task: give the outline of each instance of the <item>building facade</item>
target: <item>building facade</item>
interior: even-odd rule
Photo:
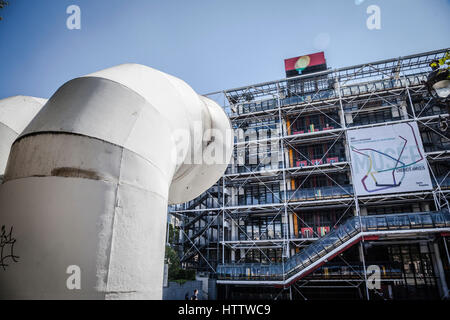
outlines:
[[[443,56],[448,49],[434,51],[344,68],[327,70],[214,93],[206,95],[223,105],[235,130],[235,147],[232,162],[219,182],[208,191],[189,203],[170,207],[169,215],[174,222],[170,245],[177,249],[184,267],[206,273],[217,280],[218,298],[243,299],[438,299],[447,297],[450,281],[449,252],[450,218],[449,214],[450,158],[449,102],[433,98],[424,84],[431,69],[428,63]],[[354,147],[375,143],[392,152]],[[383,136],[393,131],[398,139],[390,138],[374,140],[371,135]],[[410,181],[418,174],[425,174],[427,182]],[[362,176],[358,175],[357,164],[363,169]],[[386,169],[380,167],[383,156]]]

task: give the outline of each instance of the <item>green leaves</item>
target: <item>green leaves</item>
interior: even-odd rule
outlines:
[[[166,261],[169,265],[168,274],[168,281],[178,282],[182,284],[187,281],[194,280],[196,274],[195,270],[188,270],[182,269],[180,261],[178,255],[174,249],[170,246],[166,246]]]
[[[9,2],[2,0],[0,0],[0,9],[2,9],[8,5],[9,5]],[[0,15],[0,21],[3,20],[3,19]]]
[[[8,5],[9,3],[6,1],[0,0],[0,9],[2,9]]]

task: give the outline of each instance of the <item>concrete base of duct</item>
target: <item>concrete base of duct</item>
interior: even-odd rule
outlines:
[[[46,134],[24,138],[14,146],[13,154],[24,162],[31,157],[55,160],[27,167],[26,171],[20,170],[23,166],[19,160],[10,166],[8,181],[0,187],[0,200],[3,225],[13,227],[13,236],[16,240],[13,253],[19,257],[17,263],[12,263],[0,273],[0,298],[19,299],[162,299],[162,288],[168,184],[159,170],[132,152],[96,139],[76,135],[58,134]],[[74,265],[80,268],[81,289],[72,289],[66,283],[71,275],[67,273],[68,267]],[[58,146],[70,146],[71,154],[57,158],[51,155],[61,151]],[[43,146],[37,153],[27,146],[36,143]],[[95,168],[98,163],[103,163],[103,168]],[[82,147],[85,153],[78,153]]]

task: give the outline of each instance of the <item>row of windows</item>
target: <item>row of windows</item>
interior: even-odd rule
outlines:
[[[329,79],[327,75],[319,77],[315,76],[314,78],[310,79],[300,79],[288,80],[288,91],[290,95],[307,93],[312,93],[316,91],[321,90],[333,89],[335,81],[333,78],[330,78]]]
[[[337,96],[337,94],[335,90],[331,89],[325,90],[327,89],[319,91],[314,91],[307,93],[302,94],[300,93],[293,93],[292,96],[282,99],[281,98],[281,102],[282,106],[302,103],[306,101],[310,102],[311,101],[317,101],[329,99],[338,97]]]
[[[279,119],[274,117],[275,118],[260,120],[247,120],[235,121],[233,124],[233,128],[235,131],[235,136],[237,136],[238,141],[244,141],[253,140],[258,137],[263,138],[273,136],[280,131]],[[267,130],[264,132],[258,132],[261,130]],[[263,135],[262,137],[259,135]],[[253,136],[256,135],[256,137]]]
[[[286,198],[288,202],[317,200],[324,199],[351,197],[353,194],[353,189],[349,182],[348,178],[336,176],[333,180],[323,176],[314,176],[303,181],[301,180],[294,180],[292,185],[295,189],[286,191]],[[240,192],[236,197],[237,201],[237,205],[241,206],[282,203],[284,198],[284,191],[280,190],[278,186],[271,186],[270,187],[256,186],[242,188]]]
[[[274,143],[268,142],[262,143],[251,143],[247,146],[237,146],[235,153],[236,164],[241,165],[254,164],[258,164],[262,162],[267,163],[265,162],[277,161],[281,154],[278,141]],[[274,157],[274,159],[271,158]]]
[[[282,201],[283,195],[280,189],[281,182],[277,182],[275,183],[267,183],[263,185],[258,185],[248,186],[241,188],[237,189],[238,205],[251,205],[264,204],[281,203]]]
[[[236,111],[238,114],[242,114],[260,111],[265,110],[275,109],[277,106],[277,100],[275,99],[269,99],[271,100],[256,101],[254,102],[244,103],[236,106]]]
[[[236,255],[236,262],[241,263],[261,263],[266,264],[270,263],[281,262],[282,258],[282,249],[258,249],[254,250],[249,250],[245,251],[245,256],[241,258]],[[236,254],[240,253],[238,250]]]
[[[349,178],[347,173],[331,173],[327,175],[312,175],[305,177],[301,177],[294,179],[295,188],[301,187],[299,188],[303,189],[312,188],[316,188],[340,185],[347,185],[350,183]]]
[[[319,114],[301,117],[292,119],[292,122],[288,131],[292,134],[297,134],[314,132],[328,130],[336,129],[341,127],[338,112],[328,112],[330,113]]]
[[[292,160],[291,167],[299,167],[313,165],[336,162],[345,161],[345,148],[342,142],[331,142],[327,143],[317,144],[305,146],[296,146],[292,148],[292,153],[293,155]]]
[[[279,142],[267,142],[264,144],[255,143],[248,146],[241,146],[235,149],[235,163],[238,167],[237,172],[241,173],[255,171],[253,170],[273,169],[282,168],[281,150],[279,146]],[[345,145],[341,142],[330,142],[310,145],[299,145],[289,148],[291,153],[289,157],[289,167],[298,167],[329,163],[346,161],[345,150]],[[446,136],[446,132],[441,130],[437,125],[433,130],[426,128],[421,129],[421,136],[426,153],[427,152],[450,150],[450,140]],[[375,117],[373,121],[378,121]]]
[[[265,217],[252,218],[245,221],[242,218],[239,222],[238,232],[238,236],[239,240],[257,240],[278,239],[282,239],[284,234],[283,226],[281,216],[282,215]]]
[[[421,135],[424,148],[426,152],[441,151],[450,149],[450,137],[446,131],[442,131],[438,126],[433,126],[433,130],[427,128],[421,131]]]
[[[424,99],[421,95],[420,97],[413,97],[412,99],[415,113],[417,117],[428,116],[443,114],[447,113],[447,106],[443,103],[438,102],[438,101],[428,99]],[[408,103],[409,105],[409,100]]]
[[[238,165],[236,171],[239,173],[247,173],[259,171],[270,170],[282,168],[282,163],[281,161],[277,163],[271,163],[269,160],[269,163],[264,163],[262,160],[260,163],[256,164],[248,164]]]
[[[320,212],[299,212],[292,215],[292,226],[293,234],[290,234],[290,237],[297,238],[310,238],[323,236],[335,228],[339,221],[344,221],[352,215],[352,211],[346,212],[343,210],[329,210]],[[284,239],[285,226],[282,221],[282,214],[273,216],[259,217],[250,218],[246,220],[239,219],[236,236],[239,238],[232,240],[259,240]]]
[[[430,164],[431,168],[437,179],[439,177],[443,178],[446,176],[450,176],[449,171],[449,164],[446,162],[438,162]]]
[[[299,103],[306,101],[313,101],[339,97],[339,95],[335,87],[335,79],[326,75],[321,78],[316,77],[313,79],[300,79],[288,80],[287,87],[285,94],[285,98],[281,99],[281,105],[289,105]],[[412,75],[405,78],[397,79],[389,79],[366,83],[356,84],[342,87],[341,92],[342,96],[361,94],[384,90],[397,87],[404,87],[407,85],[416,85],[427,79],[425,75],[416,76]],[[241,104],[237,104],[233,106],[234,112],[238,114],[242,114],[273,109],[277,108],[277,99],[269,99],[261,101],[253,101]],[[420,97],[413,97],[415,111],[418,113],[422,112],[426,115],[436,114],[446,112],[441,107],[436,105],[429,107],[427,100]],[[253,96],[248,93],[246,99],[252,100]]]
[[[377,101],[360,104],[345,105],[345,118],[348,126],[352,126],[365,125],[400,120],[405,116],[405,112],[412,114],[412,112],[403,109],[399,101],[390,99],[390,101]],[[299,134],[341,128],[341,121],[338,112],[333,112],[321,113],[299,117],[287,118],[287,130],[289,134]],[[276,116],[275,118],[255,121],[249,121],[247,120],[235,122],[234,127],[236,131],[235,142],[244,141],[259,140],[279,136],[280,132],[279,120]],[[435,102],[423,100],[419,100],[413,104],[417,116],[423,116],[436,115],[446,113],[446,105]],[[368,111],[368,109],[380,107],[379,109]],[[409,102],[406,109],[410,109]]]
[[[401,264],[406,283],[414,286],[427,284],[430,285],[435,285],[435,277],[428,246],[425,247],[426,252],[418,245],[400,245],[389,247],[389,256],[393,261]]]
[[[293,215],[293,229],[295,238],[304,238],[321,237],[325,235],[329,232],[334,229],[338,221],[344,221],[348,218],[354,213],[348,211],[343,218],[345,211],[333,210],[329,210],[325,212],[299,212]]]
[[[351,121],[348,121],[350,118],[346,117],[346,119],[348,126],[356,126],[380,123],[391,121],[401,120],[400,112],[395,114],[392,112],[392,108],[387,108],[385,109],[369,113],[365,112],[356,113],[352,116]]]
[[[368,207],[367,210],[367,214],[370,215],[377,215],[397,213],[409,213],[414,211],[412,205],[407,205],[403,204],[401,205],[394,205],[384,206]]]

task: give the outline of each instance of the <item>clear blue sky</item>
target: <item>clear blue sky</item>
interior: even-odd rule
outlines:
[[[10,0],[10,6],[0,12],[4,19],[0,24],[0,98],[21,94],[47,98],[67,80],[111,66],[127,62],[141,63],[180,77],[187,82],[200,94],[284,77],[283,59],[324,50],[329,67],[340,67],[448,47],[450,46],[450,0],[207,0]],[[81,30],[67,30],[66,25],[66,9],[71,3],[81,7]],[[381,8],[381,30],[368,30],[366,26],[366,8],[373,3]]]

